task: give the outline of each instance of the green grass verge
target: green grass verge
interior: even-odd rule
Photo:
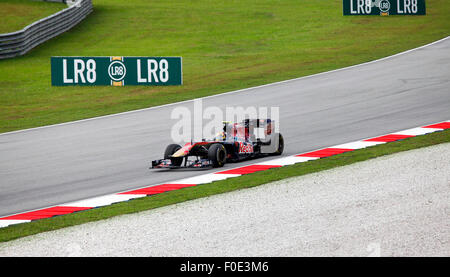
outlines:
[[[194,1],[182,0],[169,1],[161,0],[93,0],[95,10],[84,21],[69,31],[39,46],[24,56],[7,60],[0,60],[0,132],[4,132],[58,123],[181,101],[313,74],[373,60],[426,44],[450,35],[450,7],[447,0],[427,0],[427,16],[342,16],[342,0],[319,1],[315,0],[258,0],[231,0],[223,1],[201,0]],[[128,86],[124,87],[51,87],[50,56],[183,56],[183,86],[159,87]]]
[[[255,173],[202,185],[191,187],[147,197],[132,200],[94,209],[56,217],[34,221],[29,223],[13,225],[0,229],[0,242],[3,242],[26,236],[89,222],[110,218],[119,215],[133,213],[157,208],[182,202],[241,189],[253,187],[267,183],[291,177],[304,175],[375,158],[403,151],[430,146],[442,143],[450,142],[450,129],[444,131],[406,139],[401,141],[393,142],[388,143],[320,159]]]
[[[48,16],[57,12],[67,7],[68,6],[62,3],[50,2],[37,1],[25,0],[0,0],[0,16],[1,20],[0,29],[0,34],[13,32],[18,31],[22,29],[33,22]]]

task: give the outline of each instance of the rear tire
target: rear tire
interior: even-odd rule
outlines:
[[[173,158],[171,157],[174,153],[180,149],[181,149],[181,146],[177,144],[171,144],[167,146],[165,151],[164,154],[164,159],[170,159],[173,166],[181,166],[181,165],[183,161],[183,157]]]
[[[210,146],[208,150],[208,159],[212,162],[212,166],[215,167],[223,167],[226,162],[227,155],[225,147],[221,144],[219,143],[215,143]]]

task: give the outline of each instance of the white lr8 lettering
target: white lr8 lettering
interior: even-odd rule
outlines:
[[[63,82],[66,83],[86,83],[86,82],[90,83],[94,83],[96,80],[96,65],[95,60],[91,59],[85,61],[81,59],[73,59],[73,76],[68,76],[68,70],[67,59],[63,59]]]

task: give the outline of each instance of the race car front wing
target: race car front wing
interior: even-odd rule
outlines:
[[[177,166],[173,165],[170,159],[158,159],[160,160],[156,160],[152,161],[152,165],[149,169],[158,169],[167,168],[171,169],[182,168],[201,168],[210,167],[212,166],[212,162],[208,159],[204,159],[190,160],[185,159],[185,160],[181,166]]]

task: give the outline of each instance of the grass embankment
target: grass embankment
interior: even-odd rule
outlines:
[[[418,148],[430,146],[442,143],[450,142],[450,129],[444,131],[406,139],[401,141],[392,142],[325,158],[255,173],[225,180],[169,192],[119,203],[86,211],[34,221],[29,223],[14,225],[0,229],[0,242],[6,241],[42,232],[49,231],[80,224],[109,218],[114,216],[138,212],[213,195],[256,186],[290,177],[299,176],[367,160],[386,155]]]
[[[191,1],[135,0],[124,1],[110,0],[94,0],[94,11],[80,24],[68,32],[41,45],[23,57],[0,61],[0,132],[4,132],[98,116],[205,96],[317,73],[369,61],[419,46],[450,35],[450,7],[446,0],[427,0],[427,16],[342,16],[342,0],[325,1],[267,0],[256,1],[248,0],[214,1],[206,0]],[[113,55],[128,56],[183,56],[184,86],[164,87],[51,87],[50,56],[109,56]],[[7,21],[8,25],[17,23]]]
[[[0,34],[13,32],[18,31],[22,29],[33,22],[48,16],[57,12],[67,7],[68,6],[62,3],[52,2],[37,1],[23,0],[0,0]]]

